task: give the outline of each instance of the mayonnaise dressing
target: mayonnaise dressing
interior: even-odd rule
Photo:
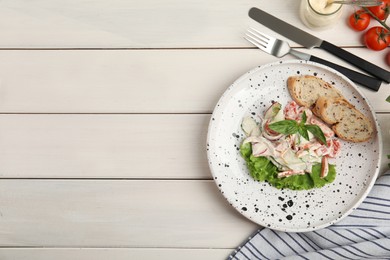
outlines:
[[[312,8],[319,13],[324,14],[330,14],[336,11],[340,8],[340,4],[328,4],[328,1],[326,0],[309,0],[309,2]]]
[[[328,4],[328,0],[302,0],[301,3],[300,13],[300,17],[303,23],[310,28],[315,29],[324,28],[328,28],[336,23],[340,17],[342,9],[342,5],[338,4]]]

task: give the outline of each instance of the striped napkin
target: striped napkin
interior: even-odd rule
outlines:
[[[321,259],[390,259],[390,170],[378,179],[370,193],[361,205],[347,217],[335,224],[326,228],[320,230],[303,233],[289,233],[276,231],[265,228],[259,230],[227,258],[230,259]]]

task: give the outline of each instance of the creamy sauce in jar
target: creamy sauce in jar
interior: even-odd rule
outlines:
[[[328,1],[326,0],[309,0],[309,2],[313,9],[319,13],[324,14],[329,14],[333,13],[339,9],[340,8],[340,4],[328,4]]]
[[[340,17],[342,9],[342,5],[338,4],[328,4],[328,0],[302,0],[300,10],[300,16],[303,23],[310,28],[316,29],[317,28],[328,28],[336,23]]]

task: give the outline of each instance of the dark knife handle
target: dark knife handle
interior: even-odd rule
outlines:
[[[381,79],[387,83],[389,83],[390,81],[390,72],[379,67],[359,57],[358,57],[351,53],[326,41],[323,41],[319,48],[321,48],[333,54],[355,66],[363,70],[376,77]]]
[[[309,60],[315,62],[328,66],[338,71],[346,76],[351,80],[375,91],[378,91],[381,85],[382,81],[355,71],[333,63],[322,59],[315,56],[311,56]]]

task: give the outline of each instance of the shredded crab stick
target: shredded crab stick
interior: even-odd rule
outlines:
[[[322,177],[322,178],[327,176],[328,174],[329,169],[328,164],[328,157],[325,156],[323,157],[322,158],[321,170],[320,177]]]
[[[288,171],[279,172],[278,174],[278,178],[286,177],[296,175],[302,175],[306,173],[302,170],[286,170]]]
[[[268,158],[271,162],[277,166],[280,171],[277,175],[278,179],[296,175],[302,175],[306,173],[310,173],[314,164],[321,163],[321,172],[320,177],[323,178],[327,176],[329,169],[328,162],[328,158],[334,158],[340,153],[340,143],[331,128],[329,127],[312,113],[310,109],[298,105],[293,100],[286,105],[283,111],[280,103],[274,102],[266,111],[260,125],[252,117],[245,117],[242,123],[242,128],[247,137],[243,143],[250,143],[252,146],[252,155],[255,157],[263,156]],[[306,122],[319,127],[323,133],[326,139],[326,144],[321,143],[309,132],[309,140],[305,139],[297,133],[289,135],[282,134],[270,129],[269,125],[275,122],[286,120],[294,120],[300,123],[303,117],[304,112],[306,117]]]

